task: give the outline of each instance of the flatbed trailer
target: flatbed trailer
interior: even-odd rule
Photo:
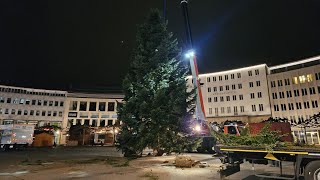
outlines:
[[[265,178],[288,179],[298,179],[303,176],[305,180],[320,180],[320,148],[314,147],[302,147],[294,146],[286,148],[276,148],[272,150],[267,150],[263,148],[244,146],[217,146],[216,150],[224,155],[221,159],[223,164],[219,171],[221,179],[228,176],[240,171],[240,165],[246,160],[253,164],[263,164],[267,165],[269,160],[278,161],[279,163],[280,173],[276,175],[264,173],[265,174],[256,174],[256,176]],[[287,175],[283,174],[282,169],[282,162],[284,161],[293,162],[294,166],[294,170],[293,175]]]

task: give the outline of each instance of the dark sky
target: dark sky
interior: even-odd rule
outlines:
[[[122,80],[128,69],[130,61],[129,57],[135,42],[136,25],[142,23],[150,8],[159,8],[162,12],[164,0],[87,0],[50,1],[0,0],[0,84],[45,88],[66,88],[70,85],[91,87],[104,86],[120,86]],[[274,65],[313,56],[320,55],[320,1],[313,1],[289,0],[285,1],[273,0],[264,1],[248,0],[223,1],[219,0],[189,0],[189,7],[194,44],[198,58],[199,73],[219,71],[263,63]],[[169,30],[173,32],[179,40],[181,48],[185,46],[185,32],[182,14],[180,6],[180,0],[167,0],[167,17],[169,24]]]

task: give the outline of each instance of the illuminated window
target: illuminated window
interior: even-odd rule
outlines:
[[[306,78],[307,76],[307,82],[312,82],[313,81],[312,76],[312,74],[307,74]]]
[[[298,84],[298,77],[293,77],[292,82],[294,84]]]
[[[302,76],[299,76],[299,82],[301,83],[305,83],[306,82],[306,78],[303,74]]]

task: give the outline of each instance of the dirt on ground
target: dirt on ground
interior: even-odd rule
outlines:
[[[128,159],[124,157],[100,157],[81,159],[46,161],[37,160],[37,161],[24,160],[5,169],[1,169],[0,174],[0,179],[7,180],[15,180],[19,179],[28,180],[40,180],[47,179],[51,180],[66,179],[99,179],[132,180],[138,179],[155,180],[165,180],[172,179],[176,180],[199,179],[218,179],[217,174],[218,166],[207,162],[203,163],[198,162],[191,168],[178,168],[174,166],[176,156],[172,155],[171,156],[151,157],[144,157],[136,159]]]

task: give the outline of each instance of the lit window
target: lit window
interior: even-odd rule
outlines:
[[[299,76],[299,82],[301,83],[305,83],[306,82],[306,78],[303,74],[302,76]]]
[[[306,78],[307,76],[307,82],[312,82],[313,78],[312,80],[312,74],[307,74]]]
[[[295,84],[298,84],[298,77],[293,77],[292,81],[294,85]]]

